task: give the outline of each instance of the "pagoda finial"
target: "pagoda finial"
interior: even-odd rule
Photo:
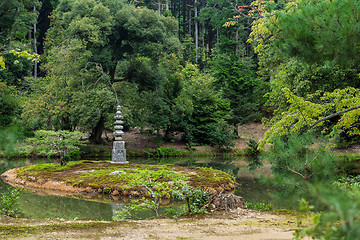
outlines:
[[[121,110],[121,106],[119,104],[117,107],[117,111],[115,117],[116,121],[114,123],[115,127],[114,125],[115,132],[114,130],[115,141],[121,141],[124,134],[123,130],[122,132],[123,126],[121,125],[125,122],[122,121],[123,118]]]

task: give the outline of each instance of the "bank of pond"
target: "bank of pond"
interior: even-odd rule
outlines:
[[[278,209],[299,209],[299,201],[294,194],[288,192],[283,195],[278,192],[277,188],[263,182],[261,178],[271,177],[271,172],[270,165],[265,163],[262,167],[254,171],[249,170],[247,160],[243,157],[196,158],[190,157],[188,158],[175,158],[145,159],[133,158],[128,160],[133,164],[170,165],[185,167],[201,167],[220,170],[232,176],[236,182],[234,194],[240,196],[246,201],[249,207],[258,208],[261,210]],[[111,220],[116,219],[120,211],[133,203],[133,199],[128,196],[101,193],[95,194],[87,194],[85,193],[75,194],[39,189],[32,189],[28,188],[21,191],[18,203],[20,211],[18,217],[39,219],[44,218],[73,219],[84,219]],[[59,160],[43,159],[19,159],[13,160],[5,159],[1,159],[0,164],[0,168],[1,174],[8,170],[25,166],[48,163],[57,163]],[[179,209],[185,205],[185,202],[174,199],[164,199],[159,210],[160,215],[166,214],[171,209]],[[130,217],[134,219],[143,219],[155,216],[152,210],[145,210],[147,211],[136,212]],[[1,192],[8,192],[14,188],[1,180]],[[98,161],[104,162],[104,159]]]

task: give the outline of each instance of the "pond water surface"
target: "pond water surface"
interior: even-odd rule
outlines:
[[[55,192],[51,195],[47,192],[39,190],[35,192],[27,190],[21,193],[19,203],[21,210],[19,217],[34,218],[34,219],[45,218],[74,219],[84,219],[88,218],[100,220],[111,220],[115,216],[117,211],[127,205],[130,199],[114,198],[110,196],[95,195],[91,196],[87,195],[81,196],[54,196]],[[255,203],[266,202],[272,202],[274,208],[283,208],[282,203],[274,202],[272,195],[273,190],[265,187],[261,183],[257,177],[261,174],[269,175],[270,170],[266,166],[261,170],[253,172],[248,169],[246,163],[240,158],[227,158],[223,157],[219,158],[196,158],[175,158],[159,159],[155,160],[151,159],[127,159],[132,163],[155,164],[174,164],[184,166],[208,167],[224,171],[235,177],[238,184],[235,190],[235,194],[243,197],[245,201]],[[0,174],[10,169],[28,165],[52,162],[58,162],[55,160],[42,159],[34,160],[26,159],[16,160],[12,160],[0,159]],[[1,193],[13,188],[13,187],[0,180]],[[142,214],[133,218],[144,218],[153,216],[153,212],[146,212]],[[178,206],[183,203],[175,202],[169,202],[170,206]],[[165,211],[163,207],[161,211]]]

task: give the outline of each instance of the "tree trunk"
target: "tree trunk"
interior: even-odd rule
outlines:
[[[9,46],[8,44],[9,48],[11,47],[12,37],[13,25],[12,25],[9,32]],[[18,6],[16,11],[14,15],[15,18],[20,10],[20,7]]]
[[[177,13],[178,9],[176,3],[178,1],[171,1],[171,7],[172,11],[171,11],[173,16],[178,19],[179,24],[181,22],[179,21],[180,19],[178,16],[178,11]],[[180,26],[179,27],[180,29]]]
[[[237,57],[239,50],[239,27],[236,25],[237,26],[236,31],[235,42],[236,40],[236,48],[235,53]],[[236,0],[236,6],[238,6],[238,0]],[[236,21],[238,22],[238,18]]]
[[[161,0],[158,0],[158,12],[160,16],[161,14]]]
[[[197,0],[195,0],[194,7],[194,14],[195,30],[195,49],[196,53],[195,62],[198,63],[198,49],[199,45],[198,32],[198,20],[197,22],[198,13]]]
[[[36,22],[34,24],[33,31],[34,45],[34,49],[36,55],[38,53],[37,48],[37,37],[36,39],[37,26]],[[36,61],[35,60],[34,67],[34,77],[37,78],[38,73],[37,75],[38,65]],[[36,6],[34,4],[33,10],[35,14],[36,11]]]
[[[183,3],[182,15],[183,21],[182,20],[183,28],[183,38],[185,38],[186,34],[186,30],[185,32],[186,26],[186,1],[184,0],[182,1]]]
[[[90,143],[93,143],[98,144],[102,143],[102,134],[104,130],[105,118],[102,114],[97,124],[92,130],[91,134],[89,138]]]
[[[188,29],[189,37],[193,36],[192,35],[192,29],[191,24],[192,14],[191,10],[189,10],[189,14],[188,25]]]
[[[202,26],[202,60],[204,63],[206,58],[205,57],[205,24],[203,21]]]
[[[237,28],[236,31],[235,42],[236,40],[236,52],[235,50],[236,55],[238,55],[239,49],[239,28]]]
[[[246,52],[246,56],[249,57],[249,46],[248,42],[245,42]]]
[[[213,36],[213,32],[211,30],[211,26],[209,26],[209,22],[206,24],[208,24],[207,28],[208,34],[208,56],[211,57],[212,53],[212,46]]]
[[[166,4],[165,7],[166,5],[166,10],[169,10],[169,0],[166,0]]]
[[[238,124],[236,123],[234,123],[234,136],[235,134],[236,138],[239,138],[239,133]]]
[[[217,33],[216,31],[217,36],[216,34],[217,40],[217,44],[219,44],[219,28],[216,29]]]
[[[109,72],[110,78],[110,82],[113,83],[115,82],[115,77],[116,69],[116,65],[112,67],[110,67]]]

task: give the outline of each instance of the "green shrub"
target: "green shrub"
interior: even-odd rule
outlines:
[[[250,163],[249,164],[248,167],[252,170],[257,168],[263,165],[261,161],[260,160],[260,150],[258,149],[259,145],[258,142],[252,139],[251,139],[247,142],[248,148],[246,148],[244,152],[248,157],[247,159],[246,157],[246,161]]]
[[[207,213],[207,205],[209,201],[209,197],[208,192],[193,188],[187,185],[184,185],[180,188],[176,190],[168,189],[160,186],[162,185],[158,182],[149,180],[144,186],[149,192],[151,198],[144,198],[131,200],[131,204],[120,210],[116,214],[113,218],[115,220],[119,220],[132,218],[135,215],[145,211],[151,210],[156,217],[160,216],[159,210],[164,196],[164,193],[169,194],[173,198],[186,201],[186,205],[176,209],[174,208],[167,208],[165,215],[170,218],[174,218],[176,219],[180,216],[188,214],[192,214]],[[158,185],[158,187],[154,189],[154,185]]]
[[[156,149],[155,150],[154,156],[155,155],[157,157],[163,157],[178,156],[180,155],[180,151],[175,149],[176,148],[170,147],[160,147]]]
[[[247,202],[245,203],[247,208],[260,211],[267,211],[272,210],[272,204],[271,202],[267,203],[255,203]]]
[[[1,192],[0,199],[0,208],[1,214],[9,216],[15,217],[16,215],[20,210],[17,202],[19,198],[19,196],[22,190],[13,189],[13,190],[2,193]]]
[[[180,200],[185,200],[187,204],[187,207],[188,213],[206,213],[207,211],[207,205],[209,201],[209,195],[207,191],[203,191],[199,189],[195,189],[191,187],[188,185],[184,185],[181,189],[181,190],[174,191],[171,193],[175,196],[174,197]]]
[[[310,185],[324,181],[329,182],[335,180],[337,171],[337,163],[334,156],[325,145],[327,144],[316,138],[314,134],[310,133],[301,134],[295,133],[284,137],[279,137],[274,140],[271,150],[262,154],[262,158],[268,160],[271,164],[271,169],[274,176],[272,183],[283,190],[278,193],[296,195],[299,199],[304,198],[310,202],[312,200],[316,200],[316,198],[311,199],[310,189]]]
[[[76,160],[80,160],[81,158],[81,153],[79,149],[75,149],[75,150],[70,151],[66,154],[68,155],[65,155],[65,160],[69,161]]]
[[[50,157],[55,156],[60,156],[62,165],[66,165],[66,158],[64,157],[70,158],[68,157],[79,155],[80,147],[84,145],[84,141],[80,140],[84,133],[76,132],[71,132],[64,130],[60,131],[40,130],[34,131],[35,137],[26,139],[26,142],[32,147],[31,151],[35,154],[42,156]],[[74,152],[70,156],[66,156],[72,151]]]
[[[306,236],[310,236],[314,239],[319,239],[334,240],[341,239],[348,240],[359,239],[360,235],[360,203],[359,205],[360,196],[359,192],[356,192],[349,194],[348,190],[338,190],[326,184],[320,184],[315,187],[313,192],[311,193],[318,198],[321,205],[325,210],[314,218],[314,226],[309,228],[296,230],[295,239],[302,239]]]

